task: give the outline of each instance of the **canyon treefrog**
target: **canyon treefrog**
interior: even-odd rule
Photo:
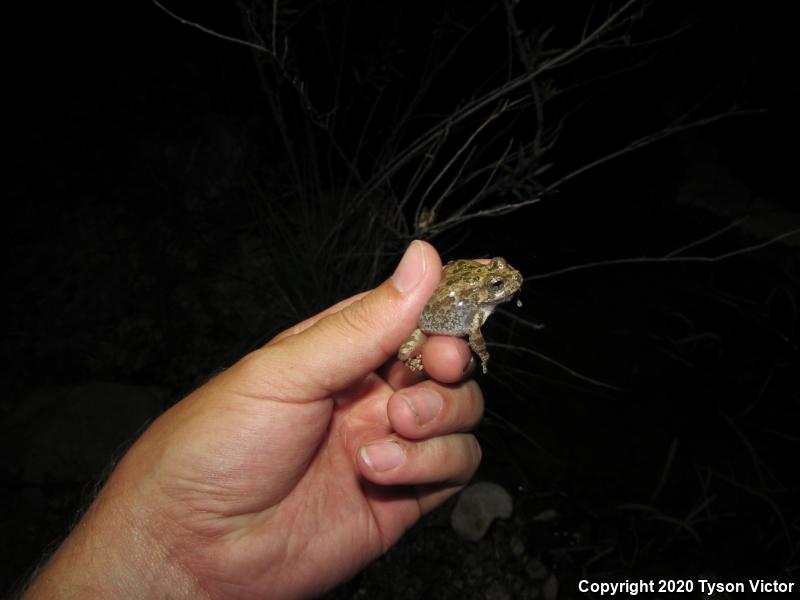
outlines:
[[[509,301],[522,285],[522,276],[501,257],[496,257],[486,264],[471,260],[452,260],[444,267],[441,281],[425,306],[418,322],[418,327],[399,349],[398,358],[413,370],[422,370],[420,350],[426,334],[457,336],[468,336],[470,346],[481,360],[483,372],[486,373],[489,356],[480,328],[498,304]]]

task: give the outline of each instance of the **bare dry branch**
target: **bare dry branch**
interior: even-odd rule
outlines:
[[[796,235],[800,234],[800,228],[796,228],[789,231],[759,243],[714,256],[675,256],[671,254],[663,257],[637,257],[596,261],[568,267],[549,272],[526,277],[525,282],[533,281],[579,271],[601,267],[635,264],[680,263],[714,263],[738,256],[750,253],[769,246]]]
[[[168,15],[182,24],[196,29],[211,36],[230,42],[248,47],[254,50],[275,56],[270,50],[263,46],[238,38],[217,32],[200,24],[183,18],[168,9],[157,0],[152,0],[153,4]]]
[[[515,345],[499,343],[492,343],[491,346],[494,347],[504,348],[513,351],[521,352],[532,355],[542,361],[552,365],[576,378],[596,386],[618,391],[619,387],[590,377],[582,374],[575,370],[561,363],[550,357],[529,348]]]

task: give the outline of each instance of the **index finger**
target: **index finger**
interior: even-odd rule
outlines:
[[[402,361],[395,359],[391,360],[384,368],[382,374],[392,388],[396,390],[407,387],[428,378],[432,379],[438,382],[448,384],[460,382],[468,378],[475,366],[475,362],[468,344],[463,338],[439,335],[428,336],[422,348],[424,371],[416,371],[409,369]]]

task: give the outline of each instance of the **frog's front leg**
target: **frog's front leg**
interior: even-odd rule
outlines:
[[[404,362],[407,367],[413,371],[421,371],[423,367],[422,363],[421,348],[427,336],[418,327],[400,347],[397,356],[400,361]]]
[[[487,364],[490,356],[480,328],[485,320],[484,316],[478,311],[472,318],[468,337],[470,347],[481,360],[482,370],[485,375],[488,371]]]

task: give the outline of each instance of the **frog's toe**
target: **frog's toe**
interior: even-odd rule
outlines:
[[[404,363],[411,371],[422,371],[423,367],[421,354],[411,357],[405,360]]]

